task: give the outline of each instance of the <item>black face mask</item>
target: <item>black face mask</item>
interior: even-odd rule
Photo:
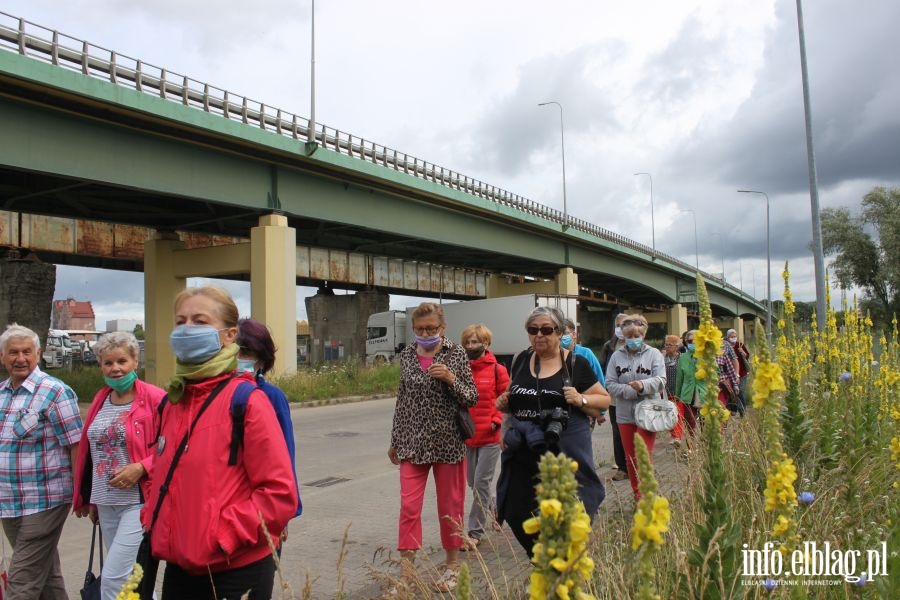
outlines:
[[[470,361],[471,360],[475,360],[481,357],[484,353],[487,348],[483,345],[475,348],[466,348],[466,353]]]

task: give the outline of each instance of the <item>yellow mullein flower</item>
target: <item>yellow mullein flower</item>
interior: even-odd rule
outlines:
[[[539,517],[532,517],[523,522],[522,526],[525,533],[531,535],[535,534],[539,532],[541,527],[541,521]]]
[[[530,596],[531,600],[546,600],[547,596],[547,583],[545,578],[541,572],[537,571],[533,571],[530,576]]]
[[[540,501],[540,512],[542,517],[550,518],[556,520],[558,519],[562,510],[562,505],[560,501],[556,499],[549,499]]]

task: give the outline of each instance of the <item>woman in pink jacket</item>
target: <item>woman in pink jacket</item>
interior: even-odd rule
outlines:
[[[238,371],[238,310],[231,296],[223,288],[207,286],[185,289],[175,298],[175,325],[169,341],[176,358],[176,373],[166,386],[168,400],[163,409],[154,470],[141,521],[149,532],[152,557],[166,562],[161,595],[167,600],[237,599],[268,600],[272,597],[275,565],[270,547],[278,544],[281,533],[298,508],[298,492],[285,440],[272,405],[263,391],[257,388],[252,374]],[[248,384],[253,388],[248,395],[243,421],[243,435],[233,463],[229,460],[234,423],[230,407],[239,386]],[[184,439],[187,443],[177,462],[175,456]]]
[[[509,377],[506,368],[498,363],[496,357],[488,350],[493,337],[491,331],[484,324],[473,324],[465,328],[461,335],[461,342],[466,351],[478,393],[478,403],[468,410],[475,424],[475,435],[466,441],[467,479],[468,486],[473,490],[473,500],[467,523],[468,538],[462,549],[473,549],[479,545],[489,522],[493,522],[494,502],[492,491],[493,478],[500,455],[500,431],[503,415],[495,406],[495,400],[509,386]]]
[[[153,462],[152,444],[158,427],[158,405],[165,392],[157,387],[137,379],[139,347],[133,334],[125,332],[115,332],[104,335],[94,347],[106,384],[95,396],[85,420],[74,473],[73,510],[78,517],[90,516],[93,521],[99,521],[107,554],[101,577],[101,596],[103,600],[113,600],[131,572],[143,533],[140,520],[140,512],[148,491]]]

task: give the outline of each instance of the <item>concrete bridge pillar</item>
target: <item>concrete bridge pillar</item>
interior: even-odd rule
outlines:
[[[305,299],[310,335],[309,360],[311,364],[354,358],[365,358],[366,324],[370,314],[389,310],[389,295],[376,290],[361,291],[351,295],[334,295],[333,291],[323,287],[316,295]]]
[[[56,279],[56,265],[39,261],[35,257],[17,258],[18,254],[10,252],[11,256],[0,259],[0,333],[10,324],[14,322],[31,329],[38,335],[42,344],[46,344],[48,331],[51,323],[51,311]],[[5,378],[8,374],[0,366],[1,377]]]
[[[514,296],[526,294],[563,295],[575,296],[579,294],[578,276],[571,267],[562,267],[553,280],[545,281],[535,281],[520,283],[508,281],[506,277],[492,274],[487,281],[487,298],[492,298]]]
[[[277,349],[273,375],[296,374],[297,366],[296,317],[296,230],[288,226],[287,218],[283,215],[271,214],[260,217],[258,226],[251,229],[250,243],[251,265],[251,312],[253,318],[268,325]]]
[[[680,304],[673,304],[666,312],[666,323],[668,332],[679,336],[684,332],[688,330],[687,308]]]
[[[154,238],[145,242],[144,249],[145,331],[145,381],[162,386],[175,374],[175,359],[169,347],[169,336],[174,324],[173,302],[176,295],[186,288],[186,277],[176,275],[176,252],[184,249],[184,244],[175,233],[158,232]]]

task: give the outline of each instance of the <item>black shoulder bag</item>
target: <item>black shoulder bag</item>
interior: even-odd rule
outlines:
[[[218,384],[201,406],[176,450],[166,476],[160,488],[155,507],[151,519],[149,528],[145,531],[137,553],[136,561],[143,568],[143,576],[138,589],[141,600],[152,600],[158,571],[159,561],[152,556],[151,539],[151,533],[157,519],[175,469],[188,444],[189,438],[198,420],[215,398],[235,376],[233,375]]]

